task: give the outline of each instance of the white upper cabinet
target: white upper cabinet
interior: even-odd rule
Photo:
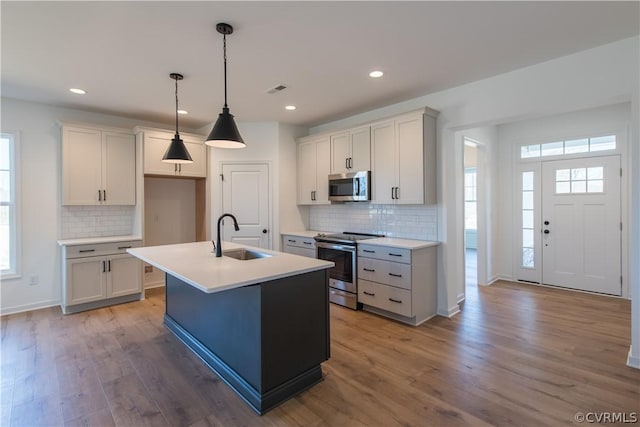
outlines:
[[[328,195],[328,176],[330,173],[330,138],[326,136],[313,138],[304,138],[298,142],[298,159],[297,163],[298,167],[298,194],[297,201],[299,205],[322,204],[329,204]]]
[[[63,125],[62,130],[62,163],[63,205],[135,205],[136,176],[135,171],[135,136],[131,133],[95,128]]]
[[[331,174],[361,171],[367,171],[371,169],[370,154],[370,127],[366,126],[331,135]]]
[[[178,164],[163,162],[162,159],[169,145],[176,132],[145,128],[136,128],[138,137],[142,140],[144,156],[144,175],[157,175],[187,177],[206,178],[207,173],[206,148],[203,137],[184,133],[181,133],[180,136],[193,160],[193,163]]]
[[[420,111],[404,115],[385,121],[373,124],[371,128],[372,188],[372,202],[382,204],[431,204],[436,202],[435,193],[436,166],[435,151],[435,119],[437,112],[426,108],[424,113]]]

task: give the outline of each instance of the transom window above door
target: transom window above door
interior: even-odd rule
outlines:
[[[521,146],[520,159],[552,156],[573,155],[583,153],[598,152],[614,150],[617,148],[616,139],[616,135],[602,136],[578,139],[560,141],[556,141],[539,144],[531,144]]]

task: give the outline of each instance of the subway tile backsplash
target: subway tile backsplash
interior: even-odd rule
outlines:
[[[128,235],[133,234],[134,206],[62,206],[62,239],[66,239],[115,236],[124,235]]]
[[[310,206],[310,229],[328,232],[341,232],[346,231],[382,234],[389,237],[437,241],[437,207],[433,205],[376,205],[365,203],[347,203],[343,204]]]

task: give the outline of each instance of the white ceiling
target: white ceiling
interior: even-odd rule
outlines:
[[[235,32],[227,38],[229,107],[238,121],[275,121],[310,126],[473,81],[639,34],[639,1],[628,2],[294,2],[15,2],[1,1],[2,64],[2,96],[66,106],[170,124],[174,123],[174,82],[168,74],[175,71],[186,75],[179,88],[181,108],[191,111],[180,123],[192,129],[213,123],[223,103],[222,36],[215,31],[215,23],[226,22],[234,26]],[[375,68],[385,71],[384,77],[373,81],[367,73]],[[70,87],[85,88],[89,93],[81,97],[67,92]],[[266,90],[283,83],[289,88],[272,96]],[[293,103],[299,108],[291,113],[282,107]]]

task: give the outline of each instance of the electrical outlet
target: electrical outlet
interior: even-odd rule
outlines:
[[[39,281],[39,277],[37,276],[30,276],[29,281],[29,286],[34,286],[38,285]]]
[[[148,274],[153,272],[153,266],[149,265],[145,266],[144,270],[145,274]]]

